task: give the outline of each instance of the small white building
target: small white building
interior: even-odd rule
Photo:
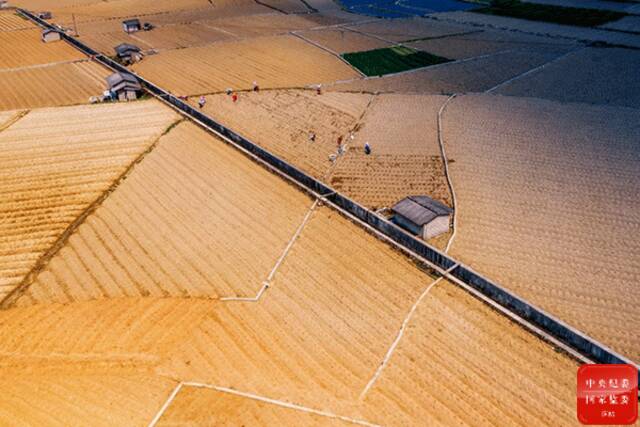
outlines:
[[[122,22],[124,31],[127,33],[131,33],[136,32],[141,30],[141,25],[140,20],[136,18],[137,19],[131,19],[125,20]]]
[[[51,29],[44,29],[41,35],[41,38],[43,42],[48,43],[57,41],[61,40],[61,36],[59,32],[55,30]]]
[[[142,59],[142,54],[141,49],[134,45],[126,43],[122,43],[114,48],[115,52],[117,56],[121,61],[124,65],[132,64],[138,62]]]
[[[8,1],[6,0],[0,0],[0,9],[9,7]]]
[[[128,101],[137,99],[138,93],[142,90],[142,86],[134,75],[127,73],[117,72],[107,77],[107,83],[109,91],[114,94],[119,101]]]
[[[450,221],[453,210],[447,206],[427,196],[407,196],[391,208],[393,215],[392,221],[401,227],[426,240],[447,232],[450,230]]]

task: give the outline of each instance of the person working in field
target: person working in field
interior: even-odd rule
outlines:
[[[206,102],[206,98],[203,96],[202,95],[199,99],[198,104],[200,109],[201,109],[205,106]]]
[[[364,147],[364,151],[366,155],[370,155],[371,153],[371,148],[369,144],[370,143],[365,143]]]

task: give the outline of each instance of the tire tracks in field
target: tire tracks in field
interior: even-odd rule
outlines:
[[[55,241],[38,259],[35,264],[16,287],[9,292],[0,302],[0,310],[9,308],[29,287],[33,283],[40,272],[44,270],[50,261],[66,244],[75,231],[83,224],[87,217],[97,210],[104,202],[120,185],[129,176],[136,166],[144,160],[144,158],[154,150],[162,138],[166,135],[177,125],[187,119],[183,118],[179,118],[170,125],[139,155],[129,164],[122,174],[117,177],[106,190],[99,195],[92,203],[83,210]]]

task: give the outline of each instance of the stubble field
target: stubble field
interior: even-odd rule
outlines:
[[[182,123],[159,140],[157,148],[138,165],[118,189],[85,222],[18,301],[18,305],[138,296],[184,296],[204,298],[235,297],[252,297],[256,295],[310,207],[312,201],[277,177],[270,174],[192,124]]]
[[[372,209],[390,207],[404,197],[411,195],[428,195],[447,204],[451,204],[438,142],[437,125],[438,111],[447,98],[443,96],[401,95],[378,95],[372,103],[363,119],[354,141],[346,154],[332,171],[330,181],[332,186]],[[363,147],[368,142],[372,150],[370,155],[365,155]]]
[[[235,104],[227,94],[208,96],[204,111],[212,117],[271,152],[290,162],[310,174],[318,178],[324,178],[332,165],[328,156],[337,152],[337,139],[341,136],[346,143],[349,133],[356,125],[357,121],[371,99],[370,95],[350,94],[324,94],[318,97],[313,91],[291,90],[269,91],[241,93],[239,99]],[[316,134],[315,142],[309,139],[310,131]]]
[[[154,102],[141,102],[133,104],[58,108],[33,111],[0,133],[0,193],[4,195],[0,201],[0,260],[0,300],[22,281],[38,260],[55,242],[69,225],[125,170],[127,166],[153,142],[176,117],[171,111]]]
[[[0,32],[8,31],[12,31],[26,29],[30,29],[34,28],[34,24],[27,20],[19,16],[12,11],[0,11]]]
[[[97,96],[102,94],[106,87],[105,78],[110,74],[108,70],[93,62],[84,61],[80,62],[68,63],[12,71],[0,72],[0,110],[5,110],[48,107],[88,103],[91,96]]]
[[[640,248],[636,239],[639,224],[637,194],[640,160],[638,146],[640,132],[638,111],[633,109],[552,103],[548,101],[496,96],[470,96],[455,100],[449,105],[444,122],[444,136],[449,156],[457,161],[449,166],[458,200],[458,236],[452,245],[452,254],[522,296],[634,360],[640,360],[640,320],[634,302],[638,299],[637,278],[640,274]]]
[[[293,36],[277,36],[251,39],[208,46],[169,51],[149,57],[132,68],[138,73],[176,94],[187,95],[221,92],[228,88],[239,89],[250,89],[255,80],[263,88],[296,87],[357,77],[358,75],[354,70],[330,54]],[[185,68],[190,72],[184,73]]]
[[[31,30],[9,31],[0,31],[0,62],[0,69],[8,69],[43,64],[67,61],[73,61],[86,58],[80,52],[63,42],[42,43],[41,38],[41,30],[37,29]]]

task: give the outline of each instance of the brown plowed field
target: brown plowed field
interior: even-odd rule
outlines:
[[[293,36],[278,36],[253,39],[164,52],[147,58],[132,69],[175,94],[188,95],[223,91],[227,88],[240,89],[251,89],[253,81],[257,81],[262,88],[279,87],[297,87],[317,83],[328,82],[357,77],[357,73],[351,68],[332,55]]]
[[[577,364],[495,312],[457,287],[447,282],[441,282],[433,288],[418,307],[389,364],[364,399],[364,417],[386,425],[502,425],[577,425],[575,414],[575,375]]]
[[[19,16],[13,11],[0,11],[0,32],[17,30],[34,28],[34,24],[27,20]]]
[[[451,206],[451,201],[444,172],[444,166],[440,156],[376,154],[365,155],[361,147],[353,146],[339,162],[331,175],[330,183],[335,189],[372,209],[379,209],[385,207],[390,207],[403,198],[412,195],[428,195]]]
[[[173,112],[155,102],[137,102],[132,104],[73,107],[33,111],[0,133],[0,219],[0,300],[17,285],[36,264],[37,259],[45,253],[70,224],[125,170],[127,166],[153,142],[176,117]]]
[[[0,32],[0,63],[0,69],[15,68],[40,64],[77,60],[87,58],[77,50],[62,41],[49,43],[43,43],[41,40],[41,30],[37,29],[32,30],[12,31]],[[4,74],[0,74],[3,78]]]
[[[84,62],[68,63],[4,72],[0,72],[0,110],[5,110],[59,106],[88,103],[91,96],[99,96],[106,88],[105,78],[110,74],[108,70],[93,62]]]
[[[235,426],[268,425],[272,426],[281,425],[310,426],[352,426],[353,424],[346,421],[288,408],[244,397],[207,388],[183,387],[169,408],[163,415],[157,426],[195,425]]]
[[[208,8],[212,8],[211,3],[207,0],[182,0],[178,1],[172,0],[120,0],[116,1],[106,1],[77,6],[54,9],[54,19],[59,22],[72,22],[71,15],[75,14],[78,21],[87,21],[99,19],[109,19],[151,15],[188,9]]]
[[[130,296],[255,297],[311,205],[311,200],[282,180],[254,164],[242,155],[193,125],[184,123],[178,126],[160,140],[158,145],[94,214],[89,217],[18,302],[20,306],[37,302],[62,302]]]
[[[637,194],[640,187],[640,114],[634,109],[592,106],[584,104],[563,104],[547,101],[497,96],[467,96],[453,101],[445,114],[444,134],[448,155],[456,160],[450,168],[458,201],[458,233],[451,250],[454,255],[513,291],[637,362],[640,358],[640,316],[637,307],[640,291],[637,285],[640,274],[640,244],[637,238],[640,218]]]
[[[451,201],[439,148],[437,130],[437,117],[439,109],[447,98],[443,96],[402,95],[381,95],[376,97],[364,116],[360,130],[346,155],[339,160],[331,175],[331,185],[335,188],[365,205],[374,209],[391,206],[406,196],[422,194],[430,196],[450,205]],[[369,143],[373,154],[365,155],[363,149],[364,143]]]
[[[342,28],[331,28],[327,29],[308,31],[303,31],[299,32],[300,35],[326,48],[338,53],[344,53],[369,50],[391,46],[393,44],[375,38]]]
[[[328,94],[317,96],[313,91],[269,91],[242,93],[235,104],[227,94],[208,96],[204,111],[212,117],[256,143],[312,175],[319,178],[323,178],[331,166],[329,155],[337,151],[337,140],[341,135],[347,142],[347,136],[364,110],[371,97],[367,95],[353,94]],[[312,130],[316,135],[315,142],[309,140],[309,134]]]

